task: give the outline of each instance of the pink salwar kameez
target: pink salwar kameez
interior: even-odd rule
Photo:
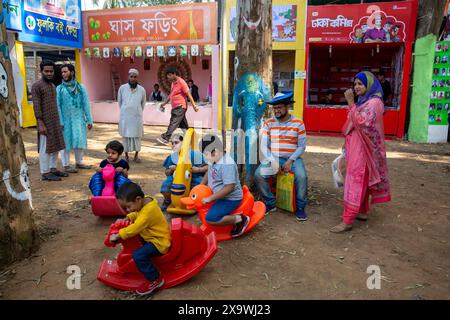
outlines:
[[[344,189],[344,207],[343,222],[348,225],[351,225],[356,217],[362,213],[366,214],[369,210],[369,204],[383,203],[391,200],[384,138],[384,129],[383,120],[384,106],[382,100],[377,97],[373,97],[362,104],[358,106],[354,104],[350,107],[347,121],[343,130],[346,137],[345,145],[346,153],[346,175]]]

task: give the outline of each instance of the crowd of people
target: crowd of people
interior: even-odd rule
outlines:
[[[172,147],[172,154],[165,159],[162,165],[166,177],[160,190],[164,198],[161,208],[155,198],[146,195],[138,185],[128,179],[129,163],[129,152],[135,151],[134,162],[140,162],[139,154],[143,132],[142,112],[146,101],[145,89],[138,84],[139,71],[129,69],[129,82],[120,87],[118,98],[121,113],[119,127],[122,142],[110,141],[105,149],[107,156],[97,168],[97,176],[106,165],[111,164],[119,175],[124,177],[116,188],[116,195],[121,206],[130,212],[125,219],[135,222],[111,236],[110,241],[124,240],[139,234],[146,244],[132,254],[136,265],[147,281],[138,290],[138,294],[148,294],[164,285],[164,280],[150,260],[154,256],[165,254],[170,247],[170,227],[163,213],[171,203],[171,188],[184,136],[172,133],[178,128],[188,129],[189,125],[185,116],[189,100],[194,110],[198,111],[193,82],[187,83],[177,75],[176,69],[170,67],[166,72],[167,78],[172,82],[170,95],[163,101],[162,107],[170,102],[172,109],[170,123],[166,132],[157,140]],[[329,230],[335,233],[341,233],[351,229],[355,219],[368,220],[369,205],[391,201],[384,139],[383,116],[384,108],[382,83],[371,73],[365,71],[357,74],[354,79],[353,88],[346,91],[345,96],[349,109],[347,121],[343,128],[345,143],[342,149],[345,156],[346,168],[344,191],[344,209],[342,222]],[[39,149],[39,161],[43,180],[55,181],[77,170],[91,168],[83,163],[83,152],[87,146],[87,131],[93,128],[87,93],[83,85],[77,82],[73,66],[67,64],[61,68],[63,83],[56,88],[51,81],[54,75],[54,64],[44,61],[41,65],[42,79],[34,84],[32,90],[35,113],[38,123]],[[308,175],[302,157],[306,149],[306,129],[304,123],[288,112],[293,102],[293,93],[277,92],[268,104],[273,105],[273,116],[263,124],[260,148],[265,160],[256,170],[254,177],[257,190],[266,206],[266,215],[276,210],[275,197],[269,184],[270,178],[280,173],[292,172],[294,176],[296,219],[305,222],[308,218],[306,211],[308,183]],[[212,204],[206,215],[207,223],[215,226],[232,225],[231,236],[238,237],[244,233],[249,224],[249,217],[242,214],[232,214],[243,200],[243,190],[239,177],[237,165],[225,150],[221,140],[217,135],[205,135],[199,143],[200,152],[191,151],[192,173],[191,187],[200,184],[209,186],[214,194],[201,200],[203,204]],[[56,170],[56,162],[59,151],[63,160],[63,171]],[[75,154],[75,166],[71,167],[69,162],[72,149]],[[152,97],[160,99],[159,88],[155,87]],[[269,173],[262,168],[268,163],[271,169]],[[125,159],[120,158],[125,152]]]

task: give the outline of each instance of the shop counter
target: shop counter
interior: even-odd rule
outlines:
[[[119,107],[117,101],[91,101],[91,109],[94,122],[107,123],[119,123],[120,113]],[[194,111],[190,105],[186,115],[189,125],[195,128],[212,128],[212,118],[213,114],[212,109],[212,104],[200,102],[196,104],[199,108],[198,112]],[[167,126],[170,120],[171,108],[170,104],[166,104],[164,113],[159,108],[162,103],[147,102],[143,114],[143,122],[147,125],[156,125]]]

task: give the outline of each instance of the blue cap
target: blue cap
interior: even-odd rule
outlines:
[[[296,102],[292,100],[294,95],[292,91],[281,91],[283,92],[278,92],[273,98],[271,101],[267,102],[267,104],[274,105],[283,104],[287,105]]]

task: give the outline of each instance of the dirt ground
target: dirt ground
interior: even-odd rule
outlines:
[[[192,279],[176,287],[158,292],[150,299],[450,299],[450,145],[422,145],[396,141],[387,141],[389,167],[393,201],[373,208],[368,222],[356,222],[352,231],[344,234],[331,234],[328,230],[340,221],[342,210],[342,190],[335,190],[331,178],[330,162],[338,155],[343,138],[309,136],[307,151],[304,158],[309,177],[310,203],[307,209],[309,220],[303,223],[297,222],[292,214],[278,211],[269,215],[253,230],[240,238],[220,243],[218,252],[209,264]],[[136,295],[115,290],[97,281],[96,276],[103,259],[115,257],[119,248],[107,248],[102,243],[109,226],[115,219],[106,219],[93,216],[87,201],[90,192],[87,186],[92,170],[86,170],[57,182],[41,182],[37,157],[35,128],[23,131],[32,184],[34,214],[41,240],[40,249],[31,257],[0,271],[0,298],[5,299],[137,299]],[[131,164],[130,178],[141,184],[146,192],[154,195],[162,202],[159,187],[164,178],[162,161],[170,152],[169,148],[157,144],[155,138],[165,129],[161,127],[145,127],[141,164]],[[105,157],[104,146],[110,139],[119,138],[116,125],[96,124],[88,137],[88,150],[85,159],[88,164],[97,165]],[[70,290],[66,288],[67,265],[79,265],[83,273],[80,290]],[[369,290],[366,285],[368,265],[378,265],[381,269],[381,289]],[[196,216],[184,218],[194,223],[200,223]]]

